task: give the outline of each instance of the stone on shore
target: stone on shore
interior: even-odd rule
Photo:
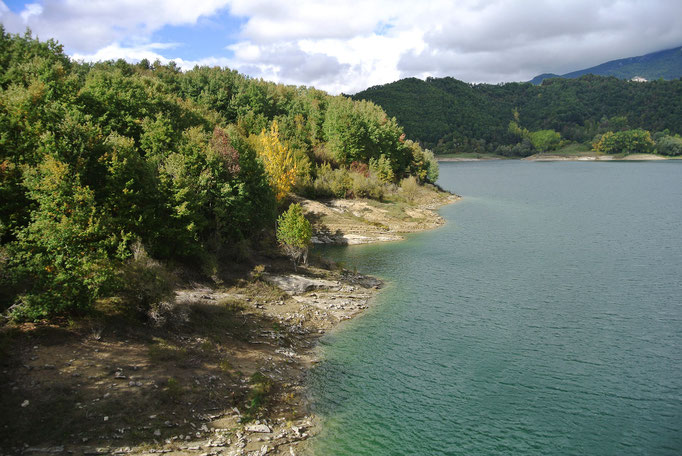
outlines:
[[[272,431],[270,427],[264,424],[251,424],[246,426],[245,426],[244,430],[247,432],[258,433],[271,433]]]
[[[295,274],[283,275],[264,274],[263,279],[267,282],[280,288],[282,291],[293,294],[300,294],[310,290],[335,287],[339,286],[339,282],[321,279],[314,279]]]

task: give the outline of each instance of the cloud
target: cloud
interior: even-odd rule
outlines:
[[[238,65],[248,65],[252,67],[258,67],[262,69],[258,76],[264,77],[271,76],[288,83],[296,83],[303,80],[312,82],[327,80],[349,69],[349,65],[339,63],[338,59],[323,53],[305,52],[297,45],[292,43],[276,44],[265,46],[256,46],[247,41],[230,47],[234,54],[233,61]]]
[[[156,51],[173,48],[176,45],[169,43],[152,43],[136,46],[122,46],[118,43],[113,43],[94,52],[96,53],[86,54],[75,53],[71,56],[76,60],[94,62],[100,61],[124,59],[129,61],[136,62],[146,59],[152,62],[158,60],[165,64],[171,60],[164,57]],[[179,65],[184,62],[180,61],[175,62]]]
[[[652,1],[646,3],[635,1],[595,1],[577,0],[570,2],[490,2],[479,11],[468,11],[463,14],[443,16],[439,24],[424,35],[425,47],[421,52],[407,51],[401,56],[398,66],[402,76],[425,74],[442,76],[447,75],[475,82],[496,82],[524,80],[543,72],[563,73],[595,65],[610,60],[642,54],[682,44],[682,31],[677,20],[682,14],[682,2]]]
[[[366,87],[410,76],[451,76],[471,82],[498,82],[530,79],[537,74],[547,72],[562,73],[591,66],[608,60],[642,54],[682,45],[682,31],[678,18],[682,16],[682,3],[677,0],[516,0],[431,0],[424,2],[409,0],[348,0],[344,2],[325,0],[196,0],[122,0],[115,2],[108,0],[35,0],[16,15],[0,1],[0,19],[9,31],[21,32],[27,24],[42,38],[56,37],[72,55],[86,60],[114,58],[175,61],[185,69],[197,64],[225,65],[254,76],[286,83],[312,85],[333,92],[353,93]],[[185,59],[177,59],[177,49],[187,50],[189,45],[181,42],[182,49],[159,40],[156,33],[165,27],[183,25],[200,27],[203,22],[216,20],[227,12],[241,21],[231,40],[218,36],[211,39],[226,41],[218,48],[226,51],[204,58],[191,58],[191,52],[184,52]]]
[[[66,48],[81,52],[93,52],[117,42],[127,41],[132,43],[147,42],[152,33],[167,25],[195,24],[200,17],[214,14],[228,5],[228,0],[194,0],[190,2],[183,0],[45,0],[40,3],[27,4],[19,15],[21,22],[16,21],[16,15],[8,11],[2,14],[3,24],[8,19],[7,31],[18,33],[23,32],[25,27],[30,27],[36,35],[46,38],[57,38]]]

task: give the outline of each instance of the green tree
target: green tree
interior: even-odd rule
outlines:
[[[654,143],[649,132],[641,129],[614,132],[607,132],[600,137],[593,145],[594,149],[599,152],[608,154],[629,153],[648,153],[652,151]]]
[[[289,206],[288,210],[283,213],[278,219],[277,224],[277,239],[286,254],[291,257],[295,265],[300,262],[307,264],[308,249],[311,242],[312,234],[312,227],[310,223],[304,216],[300,204],[294,203]]]
[[[15,316],[33,319],[78,310],[85,310],[111,285],[117,259],[111,252],[122,252],[117,239],[107,236],[106,221],[97,210],[93,191],[81,185],[77,176],[67,164],[48,156],[40,166],[27,175],[25,183],[30,199],[36,202],[29,225],[18,232],[16,242],[10,244],[9,270],[15,282],[23,283],[25,291],[19,299],[19,305],[14,312]]]
[[[553,130],[539,130],[541,131],[530,132],[529,137],[530,141],[535,149],[541,152],[544,152],[556,149],[559,144],[561,140],[561,135],[557,132]]]
[[[656,151],[660,154],[670,156],[678,156],[682,155],[682,137],[676,136],[665,135],[656,140]]]

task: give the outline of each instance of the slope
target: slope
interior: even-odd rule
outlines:
[[[638,76],[650,80],[662,79],[667,80],[682,78],[682,47],[677,47],[672,49],[664,50],[640,56],[614,60],[596,66],[559,75],[548,73],[537,76],[529,82],[539,84],[545,79],[558,77],[569,78],[576,78],[588,74],[603,76],[612,76],[622,79],[631,79]]]

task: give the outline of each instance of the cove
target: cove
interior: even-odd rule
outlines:
[[[310,373],[309,386],[313,412],[321,419],[321,432],[307,448],[312,455],[426,455],[557,454],[576,455],[681,454],[682,446],[682,161],[609,163],[494,161],[467,163],[441,163],[440,185],[463,196],[462,200],[439,211],[448,221],[441,229],[410,236],[405,242],[327,249],[324,253],[352,268],[384,278],[388,284],[365,315],[347,323],[321,340],[321,363]]]

